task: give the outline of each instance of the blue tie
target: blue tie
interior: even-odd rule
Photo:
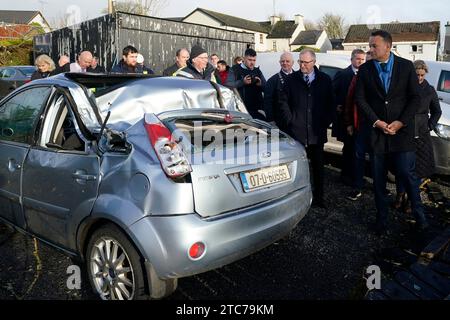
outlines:
[[[387,63],[380,63],[380,65],[382,72],[386,73],[387,71]]]
[[[304,79],[306,83],[308,86],[309,87],[310,86],[309,75],[305,75]]]

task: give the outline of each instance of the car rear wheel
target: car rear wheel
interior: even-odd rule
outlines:
[[[112,224],[108,224],[95,231],[88,244],[86,255],[87,269],[90,282],[92,287],[98,296],[104,300],[123,300],[144,299],[149,298],[145,291],[145,281],[144,272],[141,261],[141,257],[133,245],[119,228]]]

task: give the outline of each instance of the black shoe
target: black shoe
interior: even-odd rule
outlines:
[[[346,198],[352,201],[357,201],[362,195],[361,191],[357,190],[358,191],[354,191],[348,196]]]
[[[312,205],[313,207],[317,207],[323,209],[325,209],[326,211],[327,207],[326,204],[325,204],[323,199],[321,199],[317,200],[313,198]]]

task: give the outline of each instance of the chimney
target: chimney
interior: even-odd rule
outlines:
[[[110,14],[114,13],[114,7],[115,3],[113,2],[116,2],[112,0],[108,0],[108,14]]]
[[[296,14],[295,16],[294,14],[294,18],[295,24],[298,24],[302,30],[305,30],[304,21],[304,17],[302,15],[298,14]]]
[[[274,26],[277,22],[281,21],[281,17],[274,15],[272,16],[270,16],[270,20],[271,26]]]
[[[448,21],[445,27],[445,35],[444,52],[446,54],[450,54],[450,21]]]

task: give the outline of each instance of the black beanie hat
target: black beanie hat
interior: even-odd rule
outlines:
[[[191,60],[202,54],[208,52],[200,46],[198,45],[196,45],[192,47],[190,54],[190,58]]]

